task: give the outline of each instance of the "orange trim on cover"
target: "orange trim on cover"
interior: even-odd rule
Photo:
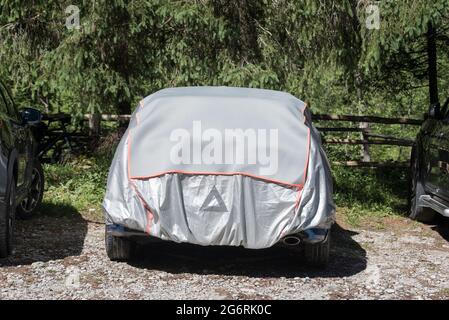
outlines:
[[[150,235],[151,221],[153,220],[154,216],[151,210],[141,195],[138,191],[136,186],[130,177],[130,161],[129,163],[130,157],[131,148],[132,136],[132,129],[129,130],[128,137],[127,153],[128,163],[127,169],[128,173],[128,180],[130,185],[131,185],[138,197],[145,209],[147,214],[147,224],[145,230],[146,233]]]
[[[221,175],[225,176],[238,175],[245,176],[278,184],[286,185],[292,187],[301,188],[304,186],[301,184],[295,184],[289,183],[282,181],[267,178],[255,175],[242,172],[198,172],[178,170],[170,170],[166,171],[147,176],[132,176],[129,178],[137,180],[142,180],[149,179],[161,176],[167,174],[173,174],[196,175]]]
[[[297,209],[301,200],[302,194],[303,189],[307,178],[307,174],[309,163],[310,156],[311,132],[310,127],[306,124],[306,120],[305,111],[308,106],[305,102],[305,106],[302,112],[304,120],[304,124],[307,126],[308,130],[307,154],[306,157],[306,164],[304,169],[303,176],[302,188],[298,190],[298,196],[295,205],[295,209]]]
[[[147,223],[145,228],[145,232],[150,235],[151,227],[151,221],[153,220],[154,216],[151,210],[137,189],[136,185],[130,180],[129,182],[136,193],[138,197],[141,202],[142,206],[145,208],[147,216]]]

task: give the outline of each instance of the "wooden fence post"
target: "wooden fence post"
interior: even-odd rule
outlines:
[[[89,135],[92,137],[97,137],[100,135],[101,123],[101,114],[97,113],[95,113],[89,115]]]
[[[370,152],[370,148],[369,144],[365,143],[362,146],[361,151],[362,161],[369,162],[371,161]],[[369,123],[365,122],[360,122],[358,127],[362,129],[361,136],[362,140],[366,141],[368,140],[369,128]]]

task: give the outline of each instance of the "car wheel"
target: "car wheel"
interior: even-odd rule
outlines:
[[[107,254],[110,260],[115,261],[126,261],[131,259],[133,255],[135,248],[135,243],[130,240],[126,238],[113,236],[109,232],[105,231],[105,245]]]
[[[31,183],[30,187],[29,192],[26,198],[22,200],[20,204],[17,207],[17,216],[22,219],[26,219],[30,218],[33,214],[36,208],[41,204],[43,196],[44,188],[44,175],[43,171],[42,166],[38,160],[35,160],[34,165],[32,170]]]
[[[432,221],[435,217],[435,212],[428,208],[421,207],[417,204],[419,204],[419,200],[421,196],[426,195],[425,189],[419,173],[419,158],[418,153],[416,148],[413,148],[412,152],[411,171],[410,191],[409,200],[409,218],[423,222],[428,222]]]
[[[16,204],[15,206],[16,190],[15,179],[13,178],[10,184],[9,189],[9,193],[4,213],[0,213],[0,258],[4,258],[12,253],[13,245],[14,230],[15,218]]]
[[[331,233],[329,230],[326,237],[323,242],[313,244],[309,243],[305,243],[304,248],[304,252],[306,263],[314,267],[323,268],[327,266],[329,260],[330,250],[330,243]]]

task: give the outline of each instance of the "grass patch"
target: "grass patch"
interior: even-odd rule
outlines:
[[[444,288],[440,290],[440,294],[444,297],[449,297],[449,288]]]
[[[333,167],[334,185],[334,199],[342,214],[350,225],[357,225],[363,217],[376,217],[380,218],[395,215],[404,215],[407,209],[408,185],[408,170],[399,168],[378,168],[374,169],[362,168],[353,168]]]
[[[41,211],[47,214],[60,216],[60,215],[80,213],[87,218],[92,218],[96,220],[102,219],[102,213],[101,204],[104,196],[110,159],[105,157],[80,157],[68,163],[63,165],[58,164],[44,165],[46,184],[46,188]]]

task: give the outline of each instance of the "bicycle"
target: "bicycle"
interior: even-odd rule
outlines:
[[[36,139],[39,143],[37,150],[37,155],[41,163],[48,163],[52,164],[57,163],[64,165],[74,152],[74,146],[72,140],[73,133],[70,133],[65,126],[71,121],[71,116],[66,114],[55,114],[53,115],[44,115],[43,120],[41,123],[33,128],[33,133]]]

